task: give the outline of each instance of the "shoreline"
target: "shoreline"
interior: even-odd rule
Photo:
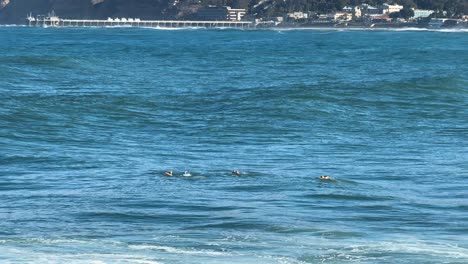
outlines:
[[[142,29],[165,30],[175,30],[173,31],[182,30],[229,30],[252,31],[265,31],[269,30],[274,31],[308,31],[306,30],[315,31],[394,31],[431,32],[468,32],[468,27],[448,27],[440,28],[418,27],[322,27],[311,26],[291,27],[282,27],[278,26],[270,27],[254,27],[246,28],[224,27],[142,27],[135,27],[123,25],[117,26],[55,26],[49,27],[31,26],[23,24],[0,24],[0,28],[16,27],[21,28],[42,28],[47,29],[54,28],[58,29],[65,28],[85,28],[100,29],[98,28],[107,29]]]

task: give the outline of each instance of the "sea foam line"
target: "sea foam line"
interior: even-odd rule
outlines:
[[[180,249],[173,247],[166,246],[144,245],[130,245],[129,248],[137,250],[157,250],[164,251],[169,253],[182,254],[204,255],[223,256],[230,256],[231,254],[226,252],[222,252],[205,250],[192,250]]]
[[[386,252],[397,253],[424,254],[434,256],[449,256],[455,258],[460,258],[468,260],[468,249],[457,245],[451,244],[430,243],[426,243],[418,241],[413,243],[405,242],[386,242],[374,243],[371,245],[357,245],[348,247],[352,253],[356,253],[377,252],[382,253]]]

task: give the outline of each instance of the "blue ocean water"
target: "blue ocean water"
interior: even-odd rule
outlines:
[[[468,36],[467,32],[289,30],[283,31],[111,29],[85,28],[33,28],[11,27],[0,30],[0,263],[468,263]],[[319,181],[318,175],[331,175],[334,181]],[[175,177],[162,176],[165,170],[174,170]],[[241,176],[231,175],[231,170],[242,170]],[[192,177],[181,177],[185,170],[192,172]]]

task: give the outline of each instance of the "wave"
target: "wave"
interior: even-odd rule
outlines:
[[[124,263],[159,264],[155,259],[161,260],[162,254],[174,255],[179,258],[185,255],[195,258],[204,258],[208,257],[218,261],[223,258],[229,257],[236,263],[236,256],[240,256],[259,259],[266,259],[280,257],[287,261],[281,263],[314,263],[324,261],[339,261],[367,263],[373,263],[386,260],[390,257],[395,256],[400,258],[404,256],[410,256],[414,261],[432,259],[437,262],[457,261],[464,264],[468,259],[468,248],[452,243],[439,243],[417,240],[410,238],[405,240],[356,242],[349,244],[337,244],[335,240],[321,240],[320,245],[316,246],[317,250],[297,257],[289,256],[278,256],[266,254],[245,255],[240,252],[230,252],[221,250],[199,249],[191,247],[177,247],[162,245],[136,244],[131,245],[114,241],[63,239],[49,239],[35,238],[37,239],[13,240],[0,240],[1,247],[0,252],[4,260],[14,259],[19,262],[34,263],[111,263],[115,262]],[[238,242],[239,238],[227,237],[228,241]],[[248,242],[257,243],[258,240],[246,237]],[[25,247],[31,242],[40,242],[32,247]],[[57,250],[49,252],[50,246],[54,246]],[[106,253],[95,252],[96,249],[105,251]]]
[[[358,253],[361,254],[367,254],[371,253],[376,254],[386,254],[390,253],[407,254],[420,254],[426,256],[430,256],[451,257],[459,259],[464,259],[468,260],[468,249],[455,244],[435,243],[420,241],[410,242],[391,241],[387,242],[382,242],[372,243],[372,245],[356,245],[348,247],[347,250],[354,254]]]
[[[255,30],[270,30],[282,32],[283,31],[301,31],[305,30],[322,31],[394,31],[398,32],[405,31],[411,31],[413,32],[418,31],[429,32],[427,31],[436,32],[454,32],[452,33],[468,32],[468,28],[444,28],[440,29],[436,28],[427,28],[409,27],[393,28],[389,28],[381,27],[383,28],[367,27],[304,27],[296,28],[292,27],[288,28],[278,28],[272,27],[274,28],[270,28],[254,29]]]
[[[147,264],[160,264],[163,262],[152,260],[150,256],[125,253],[77,253],[79,254],[69,253],[45,252],[38,252],[33,250],[14,248],[15,249],[0,250],[2,253],[2,260],[6,260],[6,263],[11,263],[7,260],[12,260],[12,263],[43,263],[58,264],[62,263],[79,264],[89,264],[124,263]]]
[[[401,259],[405,257],[411,256],[412,262],[427,262],[427,259],[431,259],[436,263],[442,262],[456,261],[460,263],[465,263],[468,258],[468,249],[453,244],[435,243],[420,241],[411,242],[403,241],[384,241],[380,242],[370,242],[363,244],[357,244],[343,247],[332,245],[322,244],[319,251],[315,254],[307,254],[298,259],[307,263],[326,262],[333,262],[337,261],[367,263],[377,263],[384,262],[391,257],[395,257]]]
[[[0,24],[0,27],[28,27],[28,25],[20,24]]]
[[[210,250],[203,250],[187,249],[183,249],[167,246],[145,245],[130,245],[129,247],[130,249],[139,250],[149,250],[164,251],[168,253],[182,254],[197,255],[201,255],[222,256],[230,256],[233,255],[227,252],[214,251]]]
[[[451,29],[439,29],[433,30],[431,31],[442,32],[455,33],[466,32],[464,33],[468,32],[468,28],[455,28]]]

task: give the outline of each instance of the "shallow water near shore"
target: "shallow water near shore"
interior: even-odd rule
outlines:
[[[184,30],[2,27],[0,31],[0,220],[0,263],[464,263],[468,262],[468,74],[468,35],[464,32],[399,31],[271,30],[250,31],[234,30]],[[319,175],[329,175],[337,181],[319,181]],[[175,177],[162,176],[166,170],[174,170]],[[242,175],[231,175],[232,170],[242,170]],[[187,169],[192,177],[181,176]]]

